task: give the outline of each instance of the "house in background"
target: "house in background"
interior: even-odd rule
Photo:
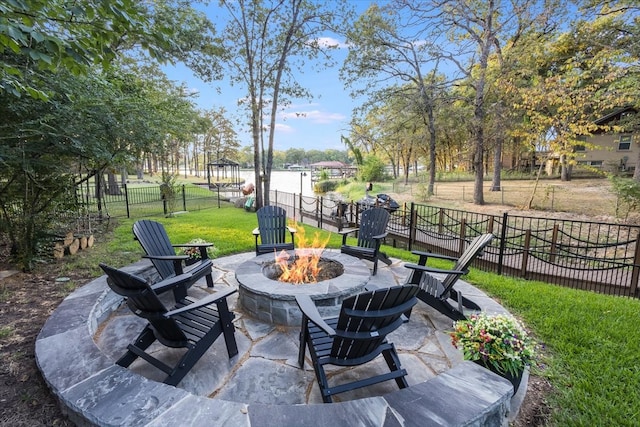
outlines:
[[[576,147],[576,161],[578,166],[586,166],[608,172],[622,172],[628,174],[633,174],[640,149],[636,142],[640,136],[640,131],[622,133],[601,131],[585,139],[586,145]],[[617,109],[595,121],[596,125],[616,125],[637,114],[636,110],[631,106]]]

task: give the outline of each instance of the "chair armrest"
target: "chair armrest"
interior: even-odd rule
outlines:
[[[188,259],[190,257],[187,255],[165,255],[161,256],[151,255],[143,255],[143,258],[153,259],[167,261],[174,261],[178,260],[180,261]]]
[[[212,243],[200,243],[196,244],[172,244],[172,247],[177,248],[192,247],[196,247],[200,248],[204,247],[205,248],[214,246],[214,244]]]
[[[344,235],[354,232],[358,231],[360,229],[358,228],[346,228],[339,231],[338,232],[339,234]]]
[[[189,282],[192,278],[192,273],[183,273],[158,282],[149,286],[157,293],[161,293],[176,287],[182,285],[186,282]]]
[[[428,257],[433,258],[446,260],[455,261],[454,262],[458,260],[458,257],[444,255],[435,253],[419,251],[412,251],[412,254],[417,255],[421,258],[420,259],[418,263],[422,265],[426,264]]]
[[[359,228],[347,228],[349,229],[344,229],[337,232],[341,235],[342,235],[342,245],[345,245],[348,234],[355,232],[359,230]]]
[[[298,295],[295,297],[298,305],[303,314],[313,323],[317,326],[322,329],[330,336],[335,336],[336,334],[335,330],[328,325],[320,315],[315,304],[311,298],[307,295]]]
[[[373,236],[372,235],[372,239],[377,240],[381,240],[385,238],[388,234],[387,232],[384,233],[379,235]]]
[[[414,270],[418,270],[422,272],[438,273],[447,274],[454,274],[463,275],[468,273],[468,270],[451,270],[435,268],[416,264],[408,264],[403,265],[406,267]]]
[[[201,259],[208,259],[209,257],[207,250],[207,248],[212,247],[215,245],[212,243],[205,243],[191,244],[185,243],[187,244],[173,244],[172,247],[177,248],[198,248],[201,256]]]
[[[166,318],[185,312],[186,312],[216,303],[226,298],[233,293],[237,292],[237,288],[229,288],[222,291],[217,292],[178,309],[172,310],[167,312],[162,315]]]

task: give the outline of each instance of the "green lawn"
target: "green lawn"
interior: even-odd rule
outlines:
[[[472,270],[466,279],[496,298],[525,324],[540,344],[540,366],[534,369],[534,374],[547,376],[555,391],[547,398],[552,410],[550,425],[559,426],[575,425],[630,426],[640,425],[640,335],[637,331],[640,320],[640,301],[574,290],[538,282],[528,281]],[[176,243],[184,243],[193,238],[201,238],[216,244],[216,257],[254,250],[254,238],[251,232],[257,223],[255,214],[224,204],[221,209],[212,209],[177,215],[172,218],[155,218],[164,224],[171,239]],[[96,250],[96,256],[107,256],[116,267],[138,260],[142,252],[132,236],[131,227],[135,220],[121,220],[114,231],[113,239],[105,245],[104,252]],[[306,234],[312,238],[317,231],[321,238],[330,238],[329,247],[340,247],[340,235],[304,226]],[[417,260],[410,253],[396,248],[384,247],[390,256],[413,261]],[[98,260],[84,259],[97,265]]]

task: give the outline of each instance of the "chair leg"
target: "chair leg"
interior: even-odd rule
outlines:
[[[142,351],[146,350],[156,339],[154,334],[152,330],[147,326],[139,335],[136,339],[134,343],[129,346],[133,346]],[[126,368],[130,366],[139,356],[129,349],[124,355],[117,360],[116,364]]]
[[[402,370],[399,358],[395,350],[395,348],[392,343],[390,348],[383,351],[383,356],[391,372]],[[408,387],[408,384],[404,375],[395,379],[396,383],[400,389]]]
[[[188,350],[178,362],[175,366],[171,373],[167,376],[163,382],[168,385],[175,386],[183,379],[202,356],[209,347],[211,345],[202,345],[202,342],[194,348],[189,348]]]
[[[306,348],[307,343],[309,339],[309,332],[307,326],[307,318],[303,313],[302,318],[302,323],[299,336],[299,346],[298,363],[300,368],[304,368],[304,363]]]
[[[332,403],[332,396],[329,392],[328,380],[325,373],[324,368],[316,361],[314,361],[314,369],[317,381],[321,392],[322,398],[324,403]]]
[[[209,288],[213,288],[214,286],[213,278],[212,277],[211,273],[210,273],[206,275],[206,279],[207,287]]]
[[[227,349],[229,360],[238,354],[237,343],[235,337],[235,329],[232,322],[233,318],[228,308],[228,304],[226,299],[223,299],[216,304],[220,318],[219,320]]]
[[[372,274],[374,277],[377,273],[377,268],[378,260],[377,256],[376,256],[373,261],[373,270]]]

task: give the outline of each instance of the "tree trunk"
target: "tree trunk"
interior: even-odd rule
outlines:
[[[503,138],[501,136],[497,138],[494,149],[493,176],[492,185],[489,191],[501,191],[501,176],[502,162],[501,164],[503,142]]]
[[[567,157],[564,153],[560,158],[561,176],[561,181],[566,182],[571,180],[570,169],[568,164]]]
[[[428,115],[429,143],[429,180],[427,190],[427,194],[430,196],[434,195],[434,190],[436,175],[436,134],[435,121],[433,113],[433,109],[431,104],[429,104]]]
[[[107,194],[112,195],[122,195],[121,190],[119,185],[118,185],[115,173],[111,170],[110,169],[107,173],[108,184],[107,185]]]

